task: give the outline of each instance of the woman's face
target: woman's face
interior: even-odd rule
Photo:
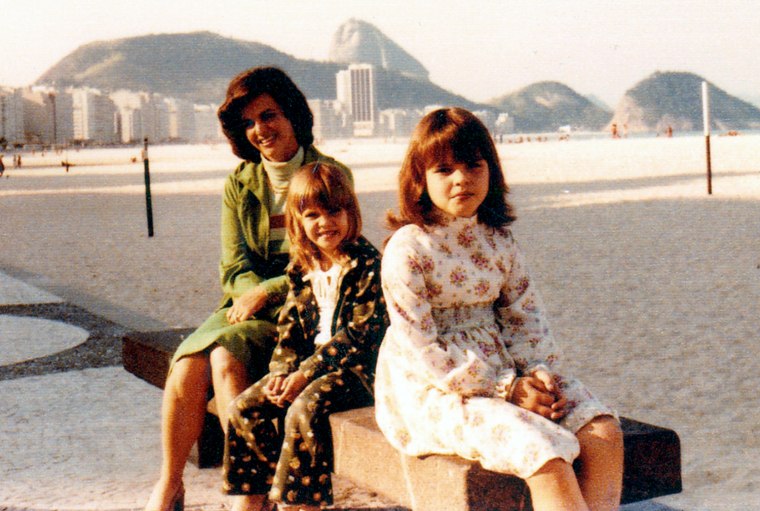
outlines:
[[[298,150],[299,145],[291,123],[285,116],[277,102],[270,95],[265,93],[253,99],[241,112],[243,121],[246,125],[246,137],[249,141],[261,154],[265,158],[270,161],[281,162],[289,161]]]

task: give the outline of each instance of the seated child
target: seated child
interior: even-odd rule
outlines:
[[[278,502],[278,509],[315,509],[332,503],[331,473],[332,469],[332,445],[328,417],[331,413],[373,404],[374,371],[378,349],[387,325],[387,316],[380,281],[380,257],[378,251],[360,235],[361,219],[357,200],[342,170],[317,161],[304,167],[291,179],[286,206],[286,224],[291,246],[291,260],[288,267],[289,291],[278,324],[279,341],[271,360],[268,374],[237,397],[230,406],[230,418],[224,460],[224,490],[231,494],[242,495],[235,500],[235,511],[268,509],[268,500]],[[284,429],[279,435],[272,419],[284,418]]]
[[[515,219],[506,197],[507,189],[495,147],[486,128],[472,113],[455,107],[431,112],[422,119],[414,133],[400,175],[400,216],[390,218],[396,230],[388,242],[382,259],[383,287],[391,321],[378,358],[376,385],[376,417],[382,432],[397,449],[409,455],[450,454],[479,461],[484,469],[525,478],[535,511],[616,510],[620,500],[623,455],[622,435],[614,412],[602,404],[578,381],[560,374],[556,349],[537,290],[508,226]],[[579,458],[579,473],[574,472],[572,462]]]

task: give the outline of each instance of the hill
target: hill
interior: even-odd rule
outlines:
[[[220,103],[230,79],[242,70],[259,65],[275,65],[289,74],[309,98],[336,99],[336,73],[347,66],[343,64],[298,59],[264,44],[227,38],[208,32],[195,32],[182,34],[161,34],[89,43],[69,54],[43,74],[35,83],[62,86],[89,86],[108,91],[123,89],[153,92],[185,99],[198,103]],[[445,90],[426,79],[406,76],[392,70],[377,68],[377,103],[380,108],[408,108],[436,104],[457,105],[472,109],[485,107]]]
[[[384,69],[397,72],[403,75],[427,80],[429,76],[427,69],[417,60],[370,23],[352,18],[340,26],[333,36],[329,53],[329,61],[343,64],[368,63]]]
[[[630,132],[664,132],[669,126],[678,131],[700,131],[703,125],[702,98],[702,83],[704,79],[694,74],[682,72],[655,72],[626,92],[617,107],[610,123],[621,125],[627,125]],[[756,129],[760,128],[760,110],[749,103],[733,96],[712,84],[709,84],[711,126],[715,129],[724,130]]]
[[[574,129],[593,130],[600,130],[608,123],[611,116],[610,112],[598,106],[585,97],[577,93],[565,85],[557,82],[540,82],[528,86],[510,94],[494,99],[490,103],[494,106],[509,113],[514,119],[516,131],[529,132],[548,132],[555,131],[562,126],[571,125]]]

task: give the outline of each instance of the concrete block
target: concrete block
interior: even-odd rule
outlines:
[[[400,454],[386,440],[375,423],[373,406],[334,414],[330,417],[334,448],[334,473],[358,485],[370,489],[392,501],[415,511],[430,511],[444,509],[448,511],[528,511],[532,508],[528,489],[522,479],[486,471],[477,463],[453,456],[434,455],[423,457],[411,457]],[[622,503],[629,503],[680,492],[681,488],[680,442],[676,433],[670,430],[624,418],[620,422],[624,431],[625,453],[624,485]]]

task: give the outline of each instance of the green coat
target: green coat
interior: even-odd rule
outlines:
[[[276,320],[288,288],[287,278],[284,274],[289,259],[284,255],[270,256],[268,249],[270,240],[269,209],[269,184],[262,163],[243,162],[228,176],[224,188],[221,221],[221,258],[219,267],[223,296],[218,308],[200,327],[183,341],[174,354],[172,365],[181,357],[205,351],[215,344],[223,346],[247,366],[251,377],[257,379],[266,374],[268,361],[276,342]],[[267,306],[249,320],[231,326],[226,319],[227,310],[232,304],[232,300],[258,285],[264,286],[270,296]],[[313,145],[304,151],[304,164],[319,160],[340,167],[354,184],[351,171],[341,163],[320,153]]]

